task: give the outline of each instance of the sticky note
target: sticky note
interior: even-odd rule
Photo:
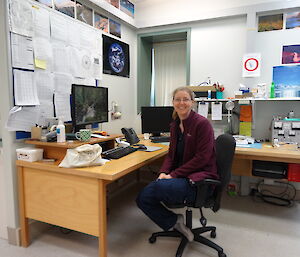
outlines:
[[[47,67],[47,65],[46,60],[43,60],[35,59],[34,63],[35,61],[35,67],[42,69],[44,69],[44,71]]]

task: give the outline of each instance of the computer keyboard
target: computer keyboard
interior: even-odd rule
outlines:
[[[151,142],[157,143],[164,142],[170,142],[170,136],[152,136],[151,138],[150,136]]]
[[[126,147],[119,147],[115,148],[102,152],[103,157],[109,159],[118,159],[129,154],[134,152],[137,151],[137,148],[133,148],[133,147],[128,146]]]

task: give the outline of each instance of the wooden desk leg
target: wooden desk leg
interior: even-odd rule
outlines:
[[[106,210],[107,206],[106,201],[106,186],[107,182],[103,180],[99,180],[99,257],[107,257],[107,215]]]
[[[30,243],[29,235],[29,231],[28,218],[26,218],[25,213],[25,204],[24,185],[24,175],[22,166],[17,168],[18,172],[18,183],[19,203],[19,217],[21,229],[21,246],[26,247],[28,247]]]

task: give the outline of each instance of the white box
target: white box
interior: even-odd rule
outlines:
[[[26,161],[31,162],[38,161],[43,159],[43,149],[36,148],[24,147],[26,148],[22,148],[16,149],[17,157],[18,160]]]

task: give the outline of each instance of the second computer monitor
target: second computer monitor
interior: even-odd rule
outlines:
[[[166,132],[170,132],[170,123],[173,121],[172,116],[174,108],[171,106],[159,106],[153,107],[147,106],[149,107],[141,107],[141,113],[142,129],[142,133],[152,133],[152,135],[157,136],[159,136],[161,132],[162,133]]]

